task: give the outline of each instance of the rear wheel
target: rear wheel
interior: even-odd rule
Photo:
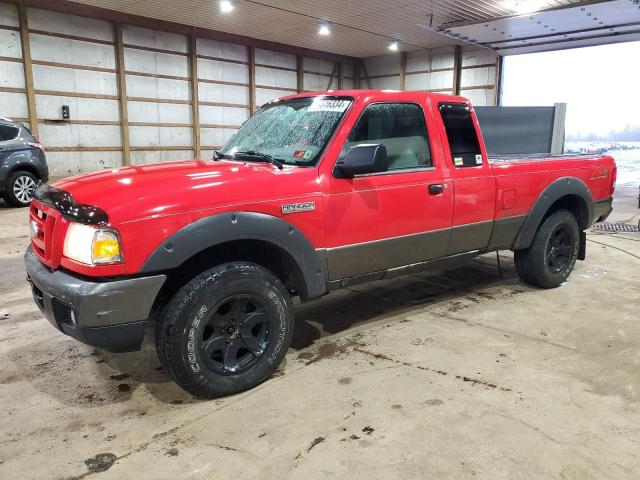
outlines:
[[[233,262],[224,264],[206,271],[188,282],[173,298],[166,307],[157,325],[157,349],[163,367],[182,388],[198,396],[212,398],[247,390],[267,379],[273,374],[281,362],[289,346],[293,330],[293,317],[290,297],[285,287],[272,273],[260,266],[250,263]]]
[[[16,171],[11,174],[7,181],[4,197],[8,204],[15,207],[25,207],[29,205],[36,187],[39,181],[35,175],[26,171]]]
[[[545,288],[553,288],[559,286],[567,279],[574,267],[577,259],[579,247],[579,227],[575,216],[569,211],[562,209],[551,214],[541,225],[535,235],[530,249],[516,251],[514,255],[516,270],[521,279],[533,285]]]

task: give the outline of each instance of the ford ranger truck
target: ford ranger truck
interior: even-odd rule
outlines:
[[[309,301],[346,286],[420,271],[501,249],[514,250],[516,270],[523,281],[542,288],[555,288],[566,280],[577,261],[585,258],[585,229],[610,214],[617,170],[612,157],[566,155],[489,159],[472,105],[466,98],[421,92],[349,90],[293,95],[264,104],[210,159],[123,167],[79,176],[38,188],[30,207],[31,244],[24,257],[36,304],[56,328],[80,341],[110,351],[139,350],[148,323],[154,322],[157,351],[164,369],[183,389],[207,399],[246,390],[269,378],[281,362],[290,344],[294,327],[293,296]]]

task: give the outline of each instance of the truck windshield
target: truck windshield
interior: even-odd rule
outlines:
[[[349,97],[323,96],[315,96],[271,102],[265,105],[246,121],[240,129],[231,137],[217,155],[221,158],[234,158],[234,154],[238,152],[238,159],[246,159],[247,151],[254,155],[266,155],[282,163],[290,165],[309,166],[315,165],[330,138],[344,114],[354,100]]]

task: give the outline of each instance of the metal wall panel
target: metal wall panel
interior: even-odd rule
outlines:
[[[116,73],[100,72],[44,65],[33,65],[34,87],[39,90],[45,90],[88,94],[118,96]]]
[[[0,87],[19,88],[25,88],[25,83],[23,66],[21,62],[4,61],[0,61]],[[0,116],[1,114],[2,107],[0,107]]]
[[[79,152],[61,152],[47,151],[47,160],[49,167],[51,177],[63,177],[108,168],[116,168],[121,166],[122,156],[121,152],[117,151],[101,151]]]
[[[193,150],[169,150],[165,151],[131,151],[131,165],[137,165],[170,161],[186,160],[195,158]]]
[[[22,93],[4,92],[0,92],[0,116],[5,116],[10,118],[25,119],[28,115],[26,95]]]
[[[36,105],[40,120],[57,120],[62,121],[61,114],[61,105],[69,105],[72,120],[91,121],[108,121],[119,122],[119,112],[117,100],[69,97],[62,96],[42,95],[38,94],[36,97]],[[46,140],[46,145],[57,146],[57,137],[47,138],[42,131],[41,133],[43,141]],[[109,146],[120,145],[120,135],[112,137],[113,142]],[[90,125],[91,129],[100,130],[103,125]],[[90,143],[84,143],[79,140],[77,145],[93,145]]]
[[[4,3],[0,3],[0,26],[19,27],[19,23],[18,10],[15,4]]]
[[[35,34],[31,33],[30,37],[31,55],[33,60],[37,60],[69,64],[81,66],[97,67],[115,69],[115,58],[114,51],[112,46],[83,41],[54,37],[47,35]]]
[[[108,22],[79,16],[60,13],[34,8],[28,8],[27,12],[30,29],[94,39],[108,41],[113,41],[113,26]]]
[[[191,106],[187,104],[179,104],[159,103],[128,101],[128,108],[129,122],[133,123],[138,122],[175,123],[188,124],[192,122],[192,117]]]

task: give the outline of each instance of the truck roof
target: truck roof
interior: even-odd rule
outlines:
[[[285,99],[327,95],[334,96],[345,96],[357,98],[362,97],[373,97],[382,100],[415,101],[417,94],[422,94],[426,97],[438,102],[444,101],[451,102],[470,103],[468,99],[464,97],[439,93],[430,92],[426,90],[400,91],[398,90],[382,90],[368,89],[364,90],[358,89],[343,89],[341,90],[331,90],[306,92],[280,97],[279,100]]]

